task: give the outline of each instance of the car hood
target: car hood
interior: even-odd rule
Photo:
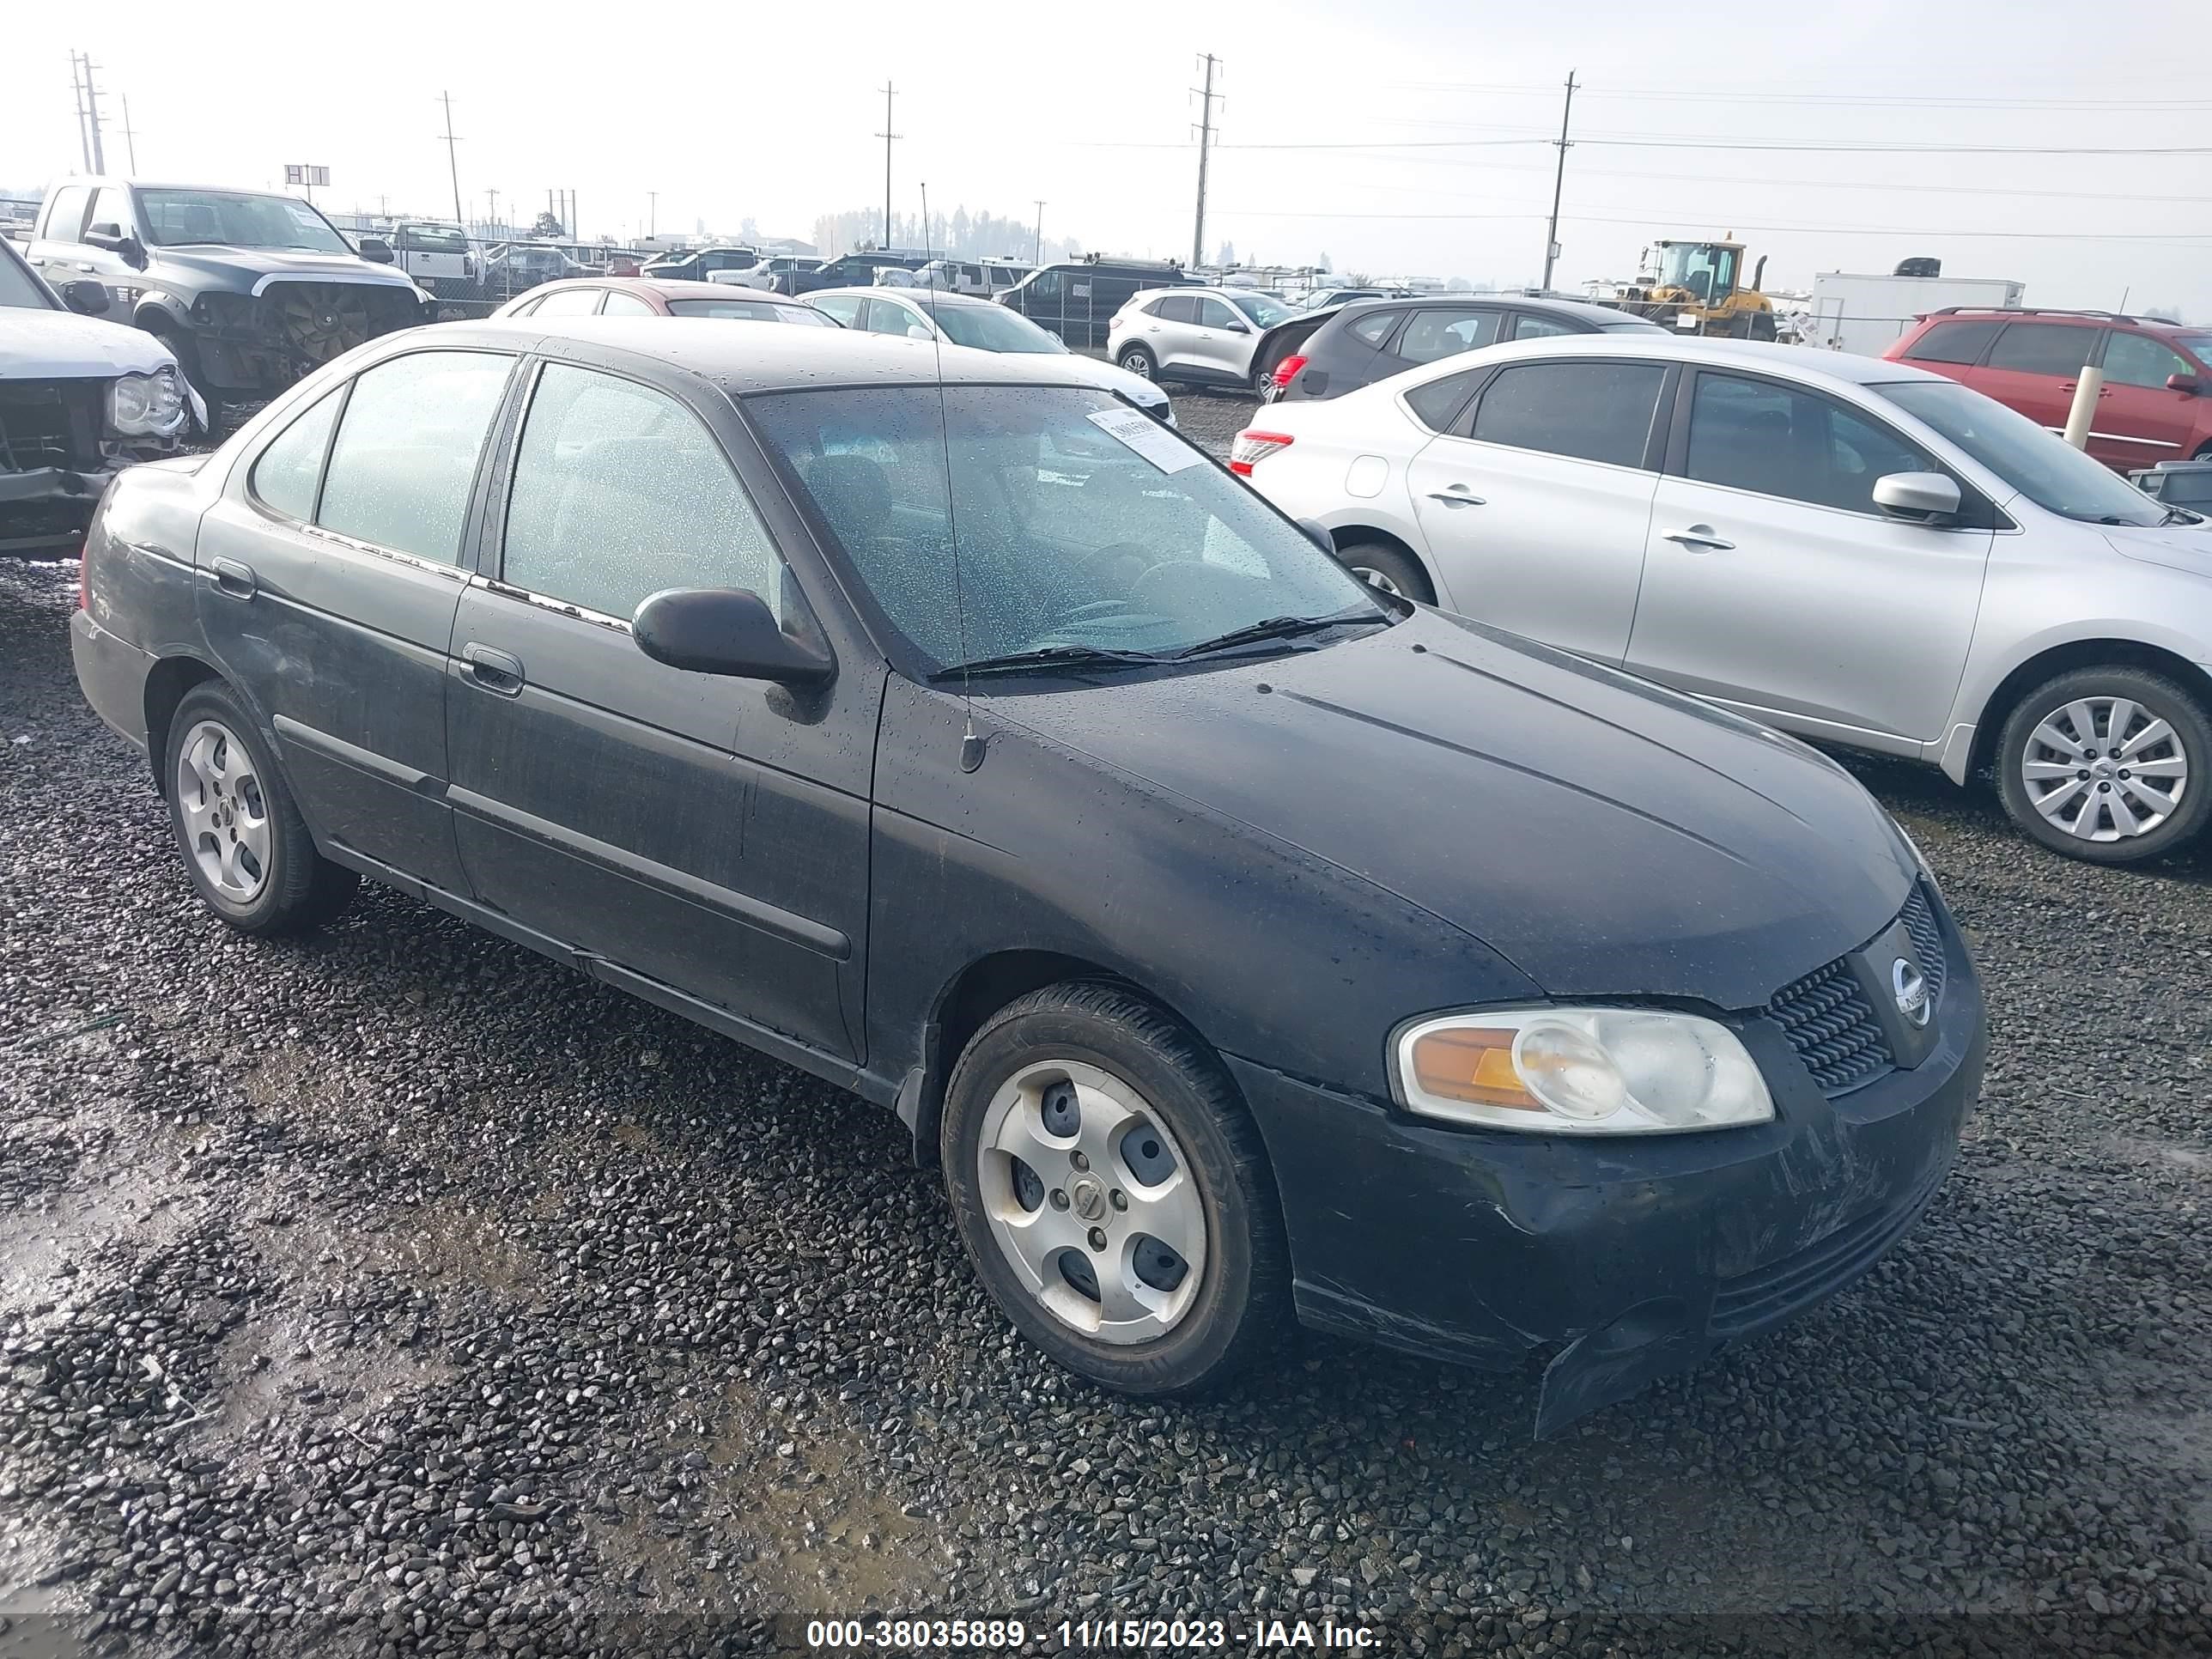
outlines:
[[[1071,352],[1066,364],[1076,376],[1149,411],[1163,411],[1170,406],[1170,397],[1155,383],[1104,362]]]
[[[2110,546],[2124,556],[2203,575],[2212,575],[2212,517],[2195,524],[2154,527],[2106,527],[2103,532]]]
[[[149,251],[159,264],[200,278],[206,284],[247,293],[264,277],[275,276],[414,289],[413,281],[395,266],[378,264],[349,254],[330,254],[290,250],[225,247],[163,247]]]
[[[1680,998],[1742,1010],[1873,937],[1899,914],[1917,870],[1888,817],[1844,770],[1796,741],[1619,672],[1425,609],[1395,627],[1328,646],[1198,672],[992,699],[997,711],[1035,732],[1357,874],[1482,940],[1553,996]]]
[[[0,308],[0,380],[110,378],[130,373],[148,373],[175,364],[175,359],[154,335],[140,329],[68,312],[8,307]]]

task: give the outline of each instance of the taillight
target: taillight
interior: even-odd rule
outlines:
[[[1258,463],[1290,446],[1294,441],[1291,434],[1247,428],[1237,435],[1234,441],[1228,465],[1231,471],[1240,476],[1250,476]]]
[[[1286,389],[1309,360],[1304,355],[1293,355],[1284,359],[1273,371],[1273,382],[1278,389]]]

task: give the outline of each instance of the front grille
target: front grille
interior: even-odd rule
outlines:
[[[1781,1028],[1822,1092],[1832,1097],[1856,1089],[1893,1070],[1896,1062],[1878,1017],[1847,957],[1835,960],[1778,992],[1765,1011]],[[1932,896],[1925,884],[1917,882],[1900,915],[1925,976],[1931,1004],[1939,1013],[1948,963]]]
[[[1777,1324],[1840,1290],[1866,1272],[1928,1208],[1948,1171],[1951,1158],[1947,1152],[1942,1161],[1909,1197],[1895,1206],[1867,1213],[1799,1250],[1738,1277],[1721,1280],[1711,1314],[1711,1328],[1717,1336],[1740,1337]]]
[[[1931,1004],[1939,1000],[1945,981],[1946,957],[1934,907],[1924,884],[1916,884],[1902,915],[1925,976]]]
[[[1859,1086],[1891,1070],[1894,1063],[1875,1012],[1845,960],[1839,958],[1785,988],[1771,1000],[1765,1012],[1778,1023],[1824,1094],[1833,1096]]]
[[[255,325],[265,337],[310,367],[319,365],[370,339],[420,320],[419,307],[410,290],[361,283],[282,282],[270,284],[256,309]]]
[[[105,382],[90,380],[80,382],[0,382],[0,471],[22,471],[47,467],[88,468],[98,464],[99,424],[98,398],[104,393]]]

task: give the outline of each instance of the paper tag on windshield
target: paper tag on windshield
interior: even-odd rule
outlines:
[[[1169,431],[1151,416],[1134,410],[1095,411],[1087,416],[1090,421],[1164,473],[1171,474],[1200,463],[1200,453]]]

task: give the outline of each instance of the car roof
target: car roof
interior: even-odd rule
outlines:
[[[556,280],[529,291],[532,294],[543,294],[557,289],[605,288],[649,291],[666,299],[708,298],[725,300],[744,297],[762,302],[791,307],[801,302],[766,291],[686,279],[597,275]]]
[[[1583,301],[1505,293],[1460,292],[1409,295],[1390,295],[1372,299],[1357,299],[1346,302],[1345,309],[1363,316],[1444,305],[1468,305],[1510,307],[1536,313],[1579,319],[1604,327],[1643,320],[1621,309]]]
[[[720,319],[696,318],[525,317],[439,325],[435,335],[440,345],[489,345],[524,350],[540,342],[564,340],[666,364],[700,376],[733,396],[835,386],[1023,383],[1098,389],[1066,367],[1074,360],[1063,354],[994,354],[939,348],[932,341],[838,329],[732,328]],[[709,290],[719,297],[730,298],[729,289],[716,284]]]
[[[1438,360],[1437,368],[1445,362],[1470,367],[1489,362],[1559,356],[1633,356],[1778,372],[1802,380],[1858,386],[1946,379],[1911,365],[1816,347],[1630,331],[1598,334],[1557,336],[1507,343]]]
[[[923,307],[981,307],[1004,310],[996,301],[981,295],[963,294],[921,286],[895,288],[866,285],[848,285],[815,290],[801,297],[800,302],[830,295],[848,295],[878,297]]]

